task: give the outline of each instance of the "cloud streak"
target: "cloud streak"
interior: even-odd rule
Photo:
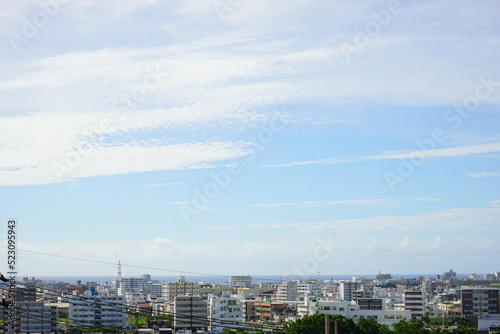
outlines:
[[[351,159],[335,159],[331,158],[314,160],[297,162],[292,162],[280,164],[257,166],[263,168],[279,168],[312,165],[327,165],[344,164],[382,160],[399,159],[427,159],[465,156],[490,153],[495,153],[500,152],[500,142],[495,142],[493,143],[489,143],[476,145],[462,146],[429,150],[411,151],[394,151],[386,152],[382,154]],[[481,176],[483,174],[478,174],[470,173],[469,176],[474,177],[493,177],[494,175]]]
[[[312,208],[334,206],[338,205],[353,206],[382,207],[381,208],[393,207],[398,204],[399,200],[389,199],[360,199],[356,200],[348,200],[326,201],[313,201],[301,202],[281,203],[259,204],[247,205],[253,207],[272,208],[276,207],[291,206],[303,208]]]
[[[363,234],[377,232],[379,237],[384,233],[392,234],[409,233],[427,234],[428,233],[452,233],[452,231],[457,231],[461,234],[467,233],[500,232],[500,207],[496,206],[496,202],[492,202],[491,207],[483,208],[457,208],[436,210],[431,212],[408,216],[392,215],[394,216],[378,216],[370,218],[354,219],[345,219],[325,221],[271,223],[236,225],[232,225],[232,229],[243,228],[292,229],[297,229],[303,232],[330,232],[334,233],[338,236],[342,235]],[[212,227],[208,226],[203,229],[218,229],[223,226]],[[478,226],[477,221],[482,221],[481,226]]]
[[[500,172],[498,171],[494,171],[496,172],[471,172],[467,174],[469,177],[476,178],[489,178],[500,177]]]

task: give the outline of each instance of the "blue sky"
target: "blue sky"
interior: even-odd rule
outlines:
[[[0,155],[0,217],[5,222],[12,217],[18,218],[19,275],[115,275],[117,266],[48,256],[41,253],[166,269],[172,271],[235,275],[239,274],[305,276],[321,274],[440,273],[452,268],[459,273],[498,271],[500,248],[500,200],[499,195],[500,123],[499,6],[498,2],[446,1],[433,2],[292,0],[280,3],[262,0],[106,1],[7,1],[0,3]],[[124,266],[124,275],[169,273]],[[6,225],[1,233],[5,247]]]

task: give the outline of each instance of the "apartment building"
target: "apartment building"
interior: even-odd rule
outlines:
[[[163,287],[162,283],[153,281],[143,282],[143,290],[148,293],[151,297],[158,298],[162,297],[162,291]]]
[[[238,298],[210,296],[208,300],[209,326],[209,330],[213,332],[223,332],[224,328],[231,327],[237,328],[241,326],[243,318],[242,303]]]
[[[69,299],[69,317],[70,325],[75,326],[107,326],[121,328],[125,327],[127,323],[127,318],[125,300],[125,296],[80,296]]]
[[[198,283],[194,282],[186,282],[185,277],[183,276],[179,276],[176,282],[162,282],[162,296],[168,301],[174,300],[175,296],[190,295],[195,295],[199,293],[199,287]]]
[[[43,302],[27,301],[16,301],[16,316],[14,324],[9,322],[5,332],[10,331],[20,333],[57,333],[57,306],[45,306]]]
[[[283,314],[288,307],[288,305],[283,303],[279,303],[268,301],[255,301],[253,305],[255,317],[261,320],[267,321],[271,321],[275,320],[277,314]]]
[[[243,321],[247,322],[250,321],[254,320],[256,317],[254,304],[258,301],[254,300],[243,300],[242,303],[242,311]]]
[[[179,295],[174,297],[174,327],[176,331],[180,329],[195,331],[198,329],[207,329],[209,325],[207,315],[207,301],[200,296],[184,295]]]
[[[489,314],[500,314],[500,288],[463,288],[460,292],[462,303],[462,316],[477,316]]]
[[[233,288],[250,288],[252,284],[252,276],[246,275],[248,276],[230,276],[229,281],[229,286]]]
[[[276,302],[299,301],[304,300],[305,297],[309,295],[320,296],[320,289],[319,284],[311,282],[302,282],[295,280],[291,280],[289,281],[285,281],[280,283],[275,294],[274,299]]]
[[[294,301],[298,300],[298,281],[292,280],[294,281],[287,281],[281,282],[278,286],[274,299],[277,302]]]
[[[364,290],[360,289],[361,290],[356,290],[352,292],[351,297],[352,300],[355,301],[359,299],[368,298],[372,298],[373,296],[373,291],[368,290]]]
[[[403,297],[404,305],[405,310],[411,311],[413,318],[419,318],[423,316],[425,312],[425,292],[418,290],[414,291],[404,291]]]
[[[352,299],[353,292],[361,288],[361,283],[357,282],[341,282],[339,286],[340,299],[344,301],[351,301]]]

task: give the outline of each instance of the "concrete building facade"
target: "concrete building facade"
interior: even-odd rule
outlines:
[[[479,316],[489,314],[500,314],[500,288],[463,288],[460,292],[462,303],[462,316]]]
[[[419,318],[423,316],[425,312],[425,293],[419,289],[415,291],[404,291],[403,297],[404,305],[405,310],[411,311],[413,318]]]
[[[168,301],[172,301],[176,296],[189,295],[195,295],[199,293],[199,287],[198,283],[194,282],[186,282],[184,276],[179,276],[176,282],[162,282],[162,297]]]
[[[243,320],[242,303],[238,298],[210,296],[208,300],[209,328],[210,331],[215,332],[223,332],[224,328],[231,327],[237,328],[241,326]]]
[[[69,314],[70,325],[77,326],[107,326],[121,328],[125,327],[127,323],[127,318],[125,300],[125,296],[80,296],[77,298],[71,298],[69,301]]]
[[[174,328],[176,331],[181,329],[195,331],[199,328],[205,330],[209,327],[207,315],[207,301],[200,296],[184,295],[179,295],[174,297]]]
[[[229,286],[235,288],[250,288],[252,285],[252,276],[246,275],[248,276],[230,276],[229,281]]]

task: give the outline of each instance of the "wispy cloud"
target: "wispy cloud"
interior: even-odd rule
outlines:
[[[190,205],[193,203],[190,201],[174,201],[170,204],[175,205]]]
[[[158,183],[154,184],[142,184],[138,185],[122,186],[116,186],[119,188],[150,188],[163,187],[167,187],[176,185],[180,185],[182,183]]]
[[[411,199],[417,201],[430,202],[437,202],[444,201],[444,199],[435,198],[421,197],[415,197],[417,198],[413,198]]]
[[[497,201],[490,202],[490,207],[480,208],[457,208],[437,210],[416,215],[409,216],[395,215],[379,216],[370,218],[323,221],[271,223],[236,225],[230,225],[233,229],[240,228],[296,229],[305,232],[310,232],[327,231],[334,232],[337,236],[361,233],[421,233],[450,233],[450,231],[458,231],[461,233],[481,233],[487,231],[500,231],[500,208],[496,204]],[[478,220],[482,222],[481,226],[476,225]],[[205,227],[208,228],[218,228],[227,226],[219,226],[217,227]]]
[[[487,178],[496,177],[500,177],[500,171],[496,171],[494,172],[471,172],[467,174],[469,177],[476,178]]]
[[[338,205],[355,206],[381,207],[383,208],[396,206],[400,201],[393,199],[359,199],[357,200],[348,200],[326,201],[313,201],[301,202],[279,203],[257,204],[249,205],[247,206],[254,207],[258,207],[269,208],[287,206],[292,206],[304,208],[334,206]]]
[[[263,168],[274,167],[291,167],[309,165],[330,165],[382,160],[387,159],[410,159],[423,158],[427,159],[434,158],[453,157],[500,152],[500,145],[499,141],[494,143],[489,143],[476,145],[462,146],[429,150],[395,151],[391,151],[385,152],[379,155],[369,156],[351,159],[334,159],[330,158],[298,162],[292,162],[281,164],[258,166]],[[474,177],[493,177],[489,175],[487,176],[471,176]]]
[[[8,159],[0,161],[0,185],[29,185],[55,183],[78,178],[108,175],[116,175],[150,171],[189,169],[213,167],[215,162],[240,158],[248,154],[249,143],[208,142],[204,143],[168,145],[147,145],[125,144],[107,147],[102,145],[94,148],[90,159],[84,160],[73,168],[65,164],[58,154],[46,152],[37,152],[38,158],[34,152],[30,158],[24,151],[8,151],[3,154]]]

